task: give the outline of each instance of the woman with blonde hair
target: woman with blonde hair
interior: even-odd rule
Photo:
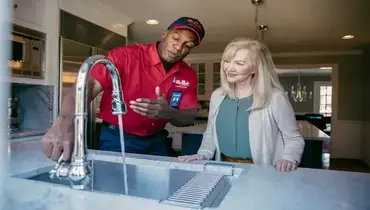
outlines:
[[[188,156],[180,156],[179,159],[183,161],[212,159],[215,154],[215,161],[227,161],[274,165],[278,171],[291,171],[296,169],[300,162],[304,147],[304,141],[298,128],[293,109],[278,79],[271,54],[266,46],[259,41],[245,38],[237,38],[227,45],[222,56],[220,73],[221,77],[221,87],[212,92],[206,132],[204,132],[201,146],[196,154]]]

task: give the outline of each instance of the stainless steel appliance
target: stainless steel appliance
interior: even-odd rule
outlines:
[[[126,37],[114,33],[71,14],[61,10],[61,26],[60,49],[60,90],[59,105],[62,106],[63,99],[66,94],[71,88],[76,81],[77,73],[83,62],[89,57],[95,55],[105,55],[110,50],[116,47],[126,45]],[[101,120],[97,117],[99,110],[101,95],[100,93],[96,99],[92,101],[89,111],[87,143],[89,149],[98,149],[98,136],[100,132],[100,124]]]
[[[11,73],[12,76],[21,77],[44,78],[43,63],[44,41],[44,35],[41,33],[32,31],[32,32],[28,29],[22,29],[19,27],[13,27],[12,33],[9,39],[11,47],[11,52],[9,60],[9,68],[12,70]]]

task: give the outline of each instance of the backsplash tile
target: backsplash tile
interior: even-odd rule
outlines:
[[[35,85],[12,83],[12,91],[11,96],[19,98],[20,120],[20,130],[46,130],[51,126],[53,118],[53,86]]]

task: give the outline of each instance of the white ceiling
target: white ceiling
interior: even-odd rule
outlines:
[[[370,0],[265,0],[259,11],[259,23],[268,25],[269,29],[265,34],[265,40],[272,52],[284,52],[305,51],[354,49],[365,44],[370,44]],[[206,30],[206,36],[203,43],[193,52],[203,52],[207,53],[222,52],[226,44],[234,38],[242,36],[254,37],[254,7],[249,0],[181,0],[104,0],[106,4],[133,19],[134,23],[129,26],[129,38],[142,43],[150,43],[159,39],[162,32],[177,18],[181,16],[191,16],[199,19],[203,24]],[[161,23],[155,26],[145,24],[146,19],[156,19]],[[341,37],[347,34],[354,34],[356,39],[343,41]]]

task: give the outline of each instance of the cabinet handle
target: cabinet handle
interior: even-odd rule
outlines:
[[[13,4],[13,8],[15,9],[18,8],[18,4]]]

